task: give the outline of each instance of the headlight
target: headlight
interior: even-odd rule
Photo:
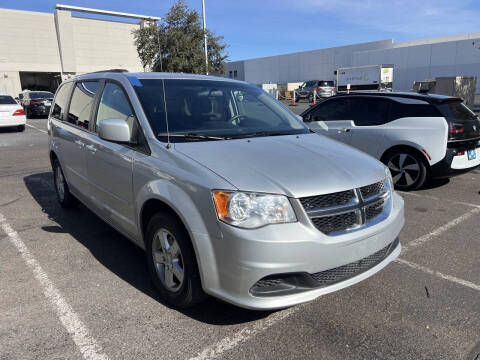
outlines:
[[[257,228],[269,224],[287,223],[297,221],[295,214],[287,197],[282,195],[275,195],[246,192],[236,192],[214,191],[213,196],[218,217],[221,221],[234,226],[245,228]]]
[[[385,167],[385,170],[386,176],[390,191],[392,191],[393,193],[394,187],[392,175],[388,167]]]

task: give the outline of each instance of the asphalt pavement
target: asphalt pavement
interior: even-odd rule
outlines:
[[[406,224],[400,235],[404,249],[399,259],[374,276],[354,286],[322,297],[310,303],[275,312],[258,312],[241,309],[211,298],[193,309],[182,311],[171,309],[160,301],[148,276],[144,253],[82,206],[68,210],[61,209],[55,199],[48,153],[46,119],[31,119],[24,134],[0,129],[0,359],[270,359],[480,359],[480,170],[447,180],[437,181],[418,191],[400,194],[405,198]],[[310,104],[301,104],[290,108],[298,113]]]

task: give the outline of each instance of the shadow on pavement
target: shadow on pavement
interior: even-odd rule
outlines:
[[[52,221],[56,222],[59,226],[42,226],[43,231],[54,233],[68,233],[77,241],[87,248],[96,259],[113,273],[136,288],[157,301],[162,302],[159,298],[153,284],[150,279],[146,264],[144,251],[131,242],[101,220],[83,205],[70,209],[62,209],[58,204],[54,192],[52,172],[43,172],[24,177],[24,183],[33,197]],[[214,325],[224,325],[239,324],[260,319],[267,316],[272,312],[259,312],[242,309],[209,297],[206,301],[190,309],[178,311],[198,321]]]

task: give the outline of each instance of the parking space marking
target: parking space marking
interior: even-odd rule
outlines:
[[[244,328],[234,334],[233,336],[224,338],[215,344],[205,348],[196,356],[189,359],[190,360],[204,360],[218,358],[225,352],[248,340],[257,334],[267,329],[301,309],[303,305],[298,305],[298,306],[277,312],[260,321],[256,322],[253,326]]]
[[[48,132],[35,126],[28,124],[26,124],[26,126],[37,130],[38,131],[43,133],[48,134]]]
[[[480,213],[480,207],[475,207],[475,208],[443,225],[437,228],[429,233],[422,236],[410,242],[403,247],[402,254],[404,254],[411,249],[419,246],[433,238],[445,232],[459,224],[467,220],[476,214]]]
[[[480,205],[472,203],[470,203],[459,201],[448,199],[444,199],[428,195],[423,195],[409,192],[405,192],[396,190],[399,194],[403,195],[407,195],[415,197],[425,198],[427,199],[441,201],[450,202],[455,204],[467,206],[472,207],[480,208]]]
[[[452,276],[444,274],[438,271],[430,269],[421,265],[399,258],[394,261],[406,265],[414,269],[419,270],[446,280],[462,285],[478,291],[480,291],[480,285]]]
[[[0,213],[0,227],[12,244],[17,249],[28,266],[33,273],[35,278],[41,285],[44,294],[51,304],[64,327],[70,335],[77,346],[85,360],[108,360],[108,358],[104,353],[97,341],[92,337],[86,327],[49,278],[40,265],[33,256],[19,235],[7,222],[4,216]]]

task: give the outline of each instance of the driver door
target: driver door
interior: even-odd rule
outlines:
[[[304,121],[308,127],[317,133],[347,144],[350,144],[351,138],[351,130],[354,125],[353,119],[354,117],[351,111],[351,103],[349,98],[339,98],[327,100],[318,105],[311,111],[304,116]]]

